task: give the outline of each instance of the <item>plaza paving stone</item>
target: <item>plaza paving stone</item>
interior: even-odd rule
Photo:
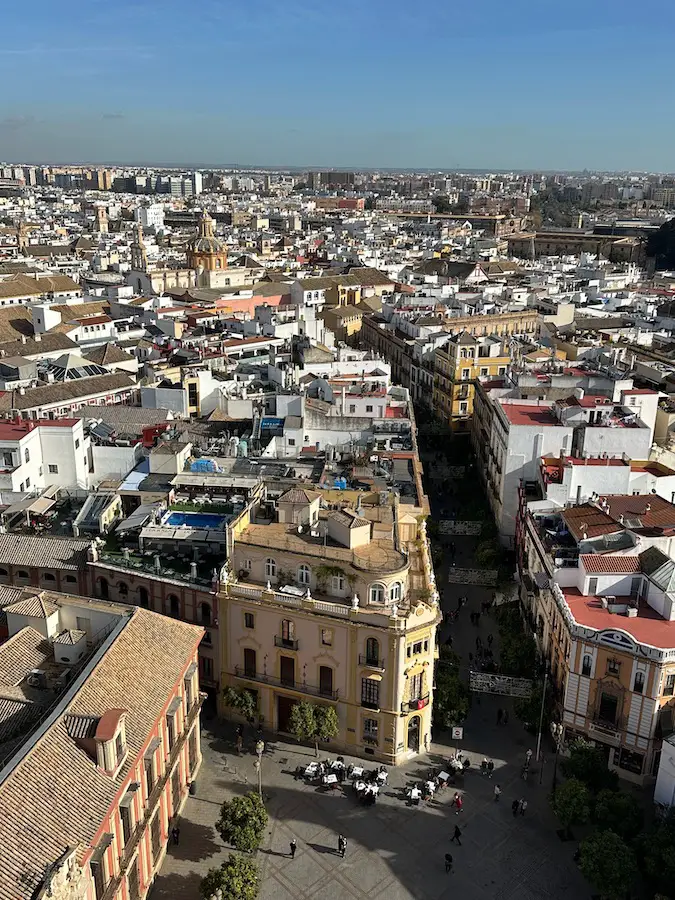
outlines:
[[[375,807],[359,807],[347,783],[341,790],[327,793],[292,777],[295,767],[313,760],[313,751],[269,735],[263,762],[264,794],[271,821],[257,857],[262,877],[261,900],[443,900],[450,897],[465,900],[588,900],[592,894],[573,861],[574,843],[560,843],[548,800],[551,787],[552,764],[545,765],[541,785],[538,766],[534,764],[527,783],[519,777],[526,751],[536,743],[515,718],[510,700],[485,695],[474,699],[461,746],[472,765],[468,773],[429,806],[407,807],[402,790],[450,755],[454,746],[446,735],[436,736],[429,752],[392,771]],[[197,779],[197,794],[188,798],[181,817],[181,843],[170,848],[151,895],[152,900],[199,900],[199,880],[230,853],[214,829],[221,801],[256,788],[252,734],[246,736],[250,751],[237,758],[231,728],[220,722],[204,722],[202,738],[204,761]],[[459,594],[469,597],[456,622],[441,626],[441,643],[452,633],[453,647],[467,663],[478,633],[484,642],[492,632],[497,653],[497,623],[484,614],[476,628],[468,618],[492,592],[481,587],[450,584],[447,577],[448,554],[444,552],[438,578],[443,610],[456,609]],[[470,565],[476,538],[455,538],[457,566]],[[526,816],[513,819],[510,802],[523,796],[529,801]],[[491,781],[477,770],[484,755],[495,760],[495,775]],[[464,810],[457,817],[451,803],[455,788],[464,795]],[[336,852],[339,832],[348,838],[347,856],[343,861]],[[497,708],[509,709],[509,725],[496,726]],[[462,828],[462,847],[449,843],[456,823]],[[454,856],[454,873],[444,873],[444,853]],[[287,855],[291,836],[299,846],[294,861]],[[497,804],[492,791],[498,782],[504,793]]]

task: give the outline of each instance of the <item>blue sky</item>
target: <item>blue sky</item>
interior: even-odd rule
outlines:
[[[675,3],[663,0],[472,0],[418,0],[414,3],[397,0],[191,0],[32,0],[30,4],[6,3],[0,37],[0,160],[111,162],[373,167],[675,170]]]

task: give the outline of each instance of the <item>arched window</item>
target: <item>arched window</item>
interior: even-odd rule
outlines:
[[[126,583],[120,582],[118,585],[118,593],[121,598],[127,598],[128,594],[128,587]]]
[[[645,676],[643,671],[638,670],[635,674],[634,686],[633,688],[634,692],[642,694],[644,690]]]
[[[369,593],[369,603],[380,604],[384,603],[385,595],[385,586],[379,583],[375,583],[370,586]]]
[[[108,600],[109,596],[109,585],[107,579],[100,577],[98,580],[98,593],[101,599]]]
[[[47,572],[43,574],[43,580],[46,581],[52,582],[56,581],[56,580],[55,576],[51,573]]]
[[[266,578],[270,579],[276,577],[277,570],[276,561],[272,558],[267,558],[265,564],[265,570]]]
[[[7,569],[3,568],[0,568],[0,577],[7,577],[9,573],[8,573]]]
[[[584,655],[582,663],[582,675],[590,678],[592,666],[592,657],[589,655]]]
[[[370,665],[377,665],[379,661],[379,641],[375,638],[367,638],[366,645],[366,663]]]
[[[71,584],[73,584],[77,582],[77,578],[75,576],[71,575],[66,575],[65,578],[65,582]]]
[[[397,603],[401,601],[402,591],[400,582],[394,582],[390,587],[390,602]]]
[[[297,574],[298,583],[302,585],[309,586],[311,581],[311,570],[309,566],[303,563],[298,569],[298,576]]]
[[[211,625],[211,607],[208,603],[204,602],[201,605],[201,625]]]
[[[169,604],[170,616],[176,618],[180,618],[180,602],[178,597],[174,594],[170,594],[167,599]]]
[[[149,608],[149,595],[147,589],[144,587],[139,587],[139,602],[141,607],[147,609]]]

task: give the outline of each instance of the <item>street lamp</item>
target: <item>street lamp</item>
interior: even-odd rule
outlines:
[[[552,788],[555,792],[556,785],[557,767],[559,754],[563,744],[564,726],[562,723],[551,723],[551,732],[555,745],[555,752]]]
[[[260,798],[262,799],[262,765],[261,767],[262,757],[266,746],[262,740],[258,740],[255,747],[257,758],[254,765],[258,775],[258,790]]]

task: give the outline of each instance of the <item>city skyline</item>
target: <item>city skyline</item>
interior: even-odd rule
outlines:
[[[252,167],[463,170],[634,171],[667,172],[673,168],[668,150],[674,130],[664,115],[674,66],[668,50],[675,23],[675,12],[651,0],[642,5],[643,20],[660,24],[648,34],[634,28],[626,2],[585,5],[576,0],[566,5],[564,22],[555,8],[541,9],[529,0],[518,0],[505,9],[492,0],[481,7],[448,11],[435,1],[416,8],[375,0],[365,9],[348,0],[333,18],[298,0],[280,9],[266,0],[252,4],[200,3],[198,20],[184,23],[189,9],[177,0],[162,4],[124,0],[115,7],[123,27],[115,31],[105,4],[69,0],[56,11],[44,0],[40,0],[30,21],[10,11],[6,16],[0,70],[7,83],[20,83],[21,91],[0,100],[0,156],[27,161],[86,161],[93,163],[226,166],[233,159]],[[345,44],[335,52],[325,52],[338,38]],[[639,110],[639,129],[631,120]]]

